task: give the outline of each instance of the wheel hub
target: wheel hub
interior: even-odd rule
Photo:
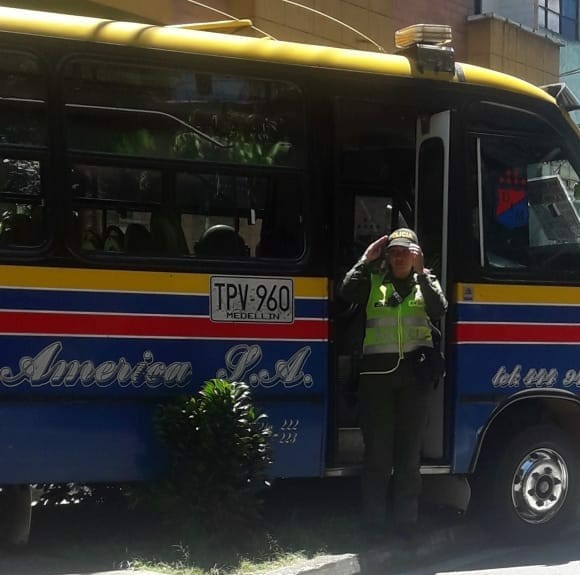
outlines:
[[[540,448],[527,453],[517,467],[513,477],[512,486],[512,501],[516,512],[523,521],[532,524],[544,523],[550,520],[558,513],[566,498],[568,491],[568,470],[565,461],[554,449]]]

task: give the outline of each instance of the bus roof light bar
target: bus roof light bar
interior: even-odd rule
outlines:
[[[395,31],[395,42],[397,53],[406,57],[413,61],[421,74],[426,71],[454,73],[455,67],[454,51],[450,44],[452,40],[452,31],[450,26],[444,25],[417,24]]]
[[[397,48],[402,49],[421,44],[426,45],[443,46],[452,42],[452,31],[451,27],[446,25],[424,24],[417,24],[395,31],[395,44]]]

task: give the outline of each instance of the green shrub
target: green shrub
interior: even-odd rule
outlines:
[[[204,530],[206,537],[251,530],[260,518],[261,502],[258,495],[267,486],[266,471],[271,459],[271,431],[265,415],[259,414],[252,403],[248,386],[243,383],[215,379],[205,383],[198,396],[178,399],[161,407],[156,421],[158,433],[169,451],[170,465],[168,476],[158,487],[155,498],[163,513],[170,516],[172,521],[179,520],[186,526]]]

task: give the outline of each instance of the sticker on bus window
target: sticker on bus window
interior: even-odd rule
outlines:
[[[236,276],[212,276],[210,286],[210,300],[211,320],[218,322],[249,322],[272,323],[292,323],[294,319],[294,308],[293,281],[289,278],[275,278]]]
[[[522,177],[517,169],[511,170],[508,169],[499,179],[496,194],[495,220],[504,227],[510,229],[518,228],[527,225],[529,215],[527,193],[527,182],[526,178]]]

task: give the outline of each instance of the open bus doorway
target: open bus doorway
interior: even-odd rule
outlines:
[[[443,252],[445,223],[443,218],[447,184],[447,170],[449,142],[449,114],[437,117],[423,116],[413,109],[403,109],[384,102],[356,102],[344,99],[336,102],[337,152],[337,223],[338,229],[336,239],[337,252],[335,280],[337,313],[334,319],[335,363],[334,428],[336,432],[330,473],[343,474],[354,472],[362,461],[363,445],[358,420],[356,393],[358,371],[357,362],[364,330],[364,310],[341,303],[338,289],[345,272],[353,265],[372,241],[400,227],[410,227],[418,230],[427,265],[433,269],[441,280],[442,265],[446,262]],[[429,464],[432,472],[443,463],[445,452],[444,424],[445,387],[441,384],[433,396],[431,413],[424,444],[424,464]]]

